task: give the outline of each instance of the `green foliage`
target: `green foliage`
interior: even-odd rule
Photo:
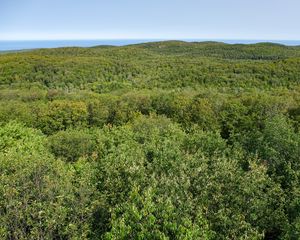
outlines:
[[[96,137],[88,131],[73,129],[69,129],[67,130],[58,132],[48,138],[50,151],[57,157],[64,159],[68,161],[75,161],[79,159],[79,158],[96,157],[96,150],[97,146]]]
[[[213,235],[213,232],[209,230],[208,224],[201,214],[196,212],[193,221],[190,216],[183,216],[176,211],[176,208],[169,199],[157,198],[152,188],[148,189],[143,193],[141,194],[138,187],[134,187],[132,191],[129,195],[128,201],[116,208],[112,218],[112,230],[105,235],[105,239],[212,239]]]
[[[51,102],[45,106],[43,105],[39,106],[36,113],[37,117],[36,123],[34,123],[36,127],[40,129],[45,133],[50,134],[56,131],[63,130],[67,129],[68,127],[83,126],[81,127],[87,126],[87,120],[88,114],[86,105],[82,102],[62,101],[56,101]]]
[[[0,129],[1,135],[0,170],[1,174],[0,183],[1,187],[0,208],[0,233],[2,239],[47,239],[64,238],[83,239],[88,236],[90,228],[89,224],[95,203],[93,203],[93,196],[95,193],[92,183],[92,169],[87,162],[78,162],[74,167],[70,167],[62,162],[53,158],[47,151],[44,145],[45,138],[38,132],[34,130],[25,128],[21,124],[10,123]]]
[[[192,43],[170,41],[117,47],[72,48],[46,49],[0,55],[0,239],[227,239],[300,239],[300,137],[299,133],[300,99],[300,48],[267,43],[250,45],[230,45],[212,42]]]

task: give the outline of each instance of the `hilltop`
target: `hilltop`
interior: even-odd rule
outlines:
[[[300,47],[290,47],[277,44],[265,43],[246,45],[235,45],[213,42],[192,43],[176,41],[168,41],[125,46],[121,47],[103,46],[98,46],[90,48],[69,48],[43,49],[21,52],[2,54],[0,58],[1,73],[0,78],[0,86],[5,88],[5,86],[28,87],[32,84],[41,88],[50,88],[85,89],[100,93],[125,89],[151,89],[155,88],[170,89],[190,87],[195,88],[211,86],[218,87],[254,87],[258,88],[279,87],[296,87],[299,83]]]

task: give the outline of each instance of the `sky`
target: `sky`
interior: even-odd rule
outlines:
[[[0,0],[0,40],[32,40],[87,39],[257,39],[280,40],[300,40],[300,0]]]

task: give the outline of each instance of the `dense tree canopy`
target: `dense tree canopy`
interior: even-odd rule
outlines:
[[[171,41],[116,47],[40,49],[26,52],[5,53],[0,55],[0,239],[225,239],[300,239],[300,48],[266,43],[250,45],[229,45],[215,42],[193,43]]]

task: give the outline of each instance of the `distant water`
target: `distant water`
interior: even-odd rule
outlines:
[[[90,47],[100,45],[105,45],[122,46],[132,44],[144,43],[145,42],[164,41],[161,39],[121,39],[117,40],[30,40],[22,41],[24,40],[16,41],[0,41],[0,51],[23,50],[29,49],[46,48],[69,47]],[[243,40],[209,39],[179,39],[181,40],[191,42],[214,41],[223,42],[231,44],[237,44],[235,43],[246,44],[251,44],[261,42],[269,42],[278,43],[290,46],[300,45],[300,40]]]

